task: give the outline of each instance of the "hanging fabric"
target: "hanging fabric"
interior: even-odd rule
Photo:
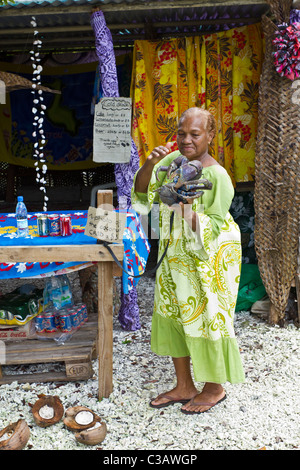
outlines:
[[[257,128],[257,115],[259,82],[263,53],[263,41],[260,24],[252,25],[233,29],[222,32],[194,37],[177,38],[164,41],[152,41],[140,40],[135,42],[131,94],[133,101],[133,127],[132,134],[139,152],[140,164],[142,164],[154,147],[176,139],[177,121],[182,112],[191,106],[199,106],[209,110],[216,119],[218,131],[210,151],[216,160],[226,168],[234,183],[254,180],[255,147]],[[175,141],[172,149],[176,149]]]

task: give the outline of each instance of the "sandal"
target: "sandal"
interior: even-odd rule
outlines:
[[[185,404],[189,402],[191,400],[189,399],[175,399],[166,393],[162,393],[154,399],[150,401],[149,405],[153,408],[160,408],[167,407],[174,404],[178,403]],[[155,406],[152,402],[155,400],[159,399],[160,398],[165,398],[169,400],[167,402],[156,405]]]
[[[210,406],[210,408],[209,409],[202,412],[198,411],[194,411],[182,409],[181,410],[182,413],[191,415],[192,414],[201,414],[205,412],[210,410],[210,409],[223,401],[227,398],[226,393],[225,396],[216,402],[212,403],[206,402],[208,403],[203,402],[199,403],[195,402],[193,397],[190,401],[190,404],[193,406]]]

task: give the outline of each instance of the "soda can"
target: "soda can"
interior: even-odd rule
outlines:
[[[52,215],[48,215],[49,227],[49,235],[52,236],[59,236],[60,234],[60,216],[57,214],[50,214]]]
[[[40,314],[42,315],[37,315],[34,320],[35,320],[35,328],[37,333],[41,333],[45,332],[44,323],[44,315]]]
[[[78,329],[80,326],[80,320],[78,314],[78,310],[74,308],[70,311],[71,321],[73,329]]]
[[[80,326],[83,322],[82,307],[81,309],[82,305],[83,304],[76,304],[75,307],[77,311],[78,321],[78,322]]]
[[[44,313],[43,323],[44,327],[44,332],[49,333],[53,333],[57,331],[57,321],[55,313],[50,313],[50,312],[48,313]]]
[[[85,304],[83,304],[83,321],[85,322],[89,321],[88,320],[87,308]]]
[[[57,331],[58,330],[60,329],[60,319],[58,314],[56,314],[54,320]]]
[[[63,332],[71,332],[73,328],[72,327],[71,316],[68,312],[64,312],[59,314],[60,330]]]
[[[37,217],[37,221],[38,235],[41,237],[47,237],[49,234],[49,224],[47,215],[40,215],[38,216]]]
[[[68,236],[72,235],[72,228],[71,215],[67,214],[69,215],[61,215],[60,218],[60,230],[61,236]]]

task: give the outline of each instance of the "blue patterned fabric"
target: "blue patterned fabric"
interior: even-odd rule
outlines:
[[[15,214],[0,214],[0,246],[19,246],[62,245],[66,244],[71,245],[79,245],[96,244],[97,240],[84,234],[87,218],[87,211],[67,211],[71,215],[73,235],[66,237],[59,236],[53,237],[39,237],[37,230],[37,220],[38,212],[28,214],[29,228],[29,236],[25,238],[17,238],[17,232]],[[124,251],[124,256],[123,265],[124,269],[134,275],[142,273],[146,265],[150,249],[146,236],[136,213],[132,210],[127,212],[127,224],[123,235]],[[52,274],[60,270],[76,266],[81,267],[85,263],[78,263],[75,258],[75,262],[65,263],[60,262],[52,263],[37,262],[35,263],[4,263],[0,261],[0,278],[3,279],[29,277]],[[128,292],[137,284],[139,278],[133,279],[124,273],[123,278],[123,286],[125,291]],[[46,212],[49,214],[63,214],[62,210],[55,212]]]

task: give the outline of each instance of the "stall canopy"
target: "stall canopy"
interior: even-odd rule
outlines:
[[[256,0],[221,0],[207,1],[177,0],[171,1],[159,0],[24,0],[15,0],[14,4],[9,3],[0,7],[0,60],[5,60],[6,55],[13,51],[29,51],[32,43],[32,29],[30,22],[32,16],[37,15],[39,33],[42,34],[44,52],[63,51],[85,51],[94,49],[95,45],[94,36],[90,23],[90,14],[94,6],[99,6],[105,15],[107,25],[111,31],[115,48],[132,47],[135,39],[158,39],[164,37],[176,37],[199,34],[229,29],[235,26],[242,26],[258,22],[263,14],[269,9],[267,2]]]

